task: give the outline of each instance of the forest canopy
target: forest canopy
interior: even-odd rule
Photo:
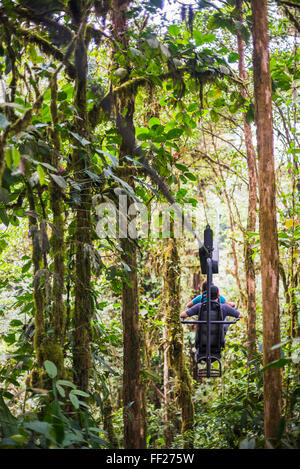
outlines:
[[[299,365],[300,361],[299,302],[299,101],[300,79],[299,58],[300,0],[141,0],[1,0],[0,9],[0,449],[299,449]],[[223,338],[219,359],[211,362],[212,369],[222,368],[220,375],[205,376],[198,367],[207,365],[208,333],[197,324],[182,324],[192,306],[199,315],[211,302],[203,284],[207,278],[200,266],[199,249],[203,248],[203,231],[209,227],[214,231],[214,255],[219,254],[218,269],[212,279],[219,290],[216,309],[240,320],[225,329],[215,325]],[[198,363],[197,340],[205,334],[204,359]]]

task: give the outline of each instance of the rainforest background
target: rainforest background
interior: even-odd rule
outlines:
[[[10,449],[161,449],[299,449],[299,236],[299,52],[300,6],[299,0],[203,0],[187,2],[167,0],[2,0],[0,8],[0,447]],[[182,327],[180,316],[190,299],[199,294],[203,279],[197,250],[207,223],[212,227],[219,250],[219,274],[213,277],[223,296],[234,302],[245,318],[230,328],[222,356],[223,373],[221,378],[198,379],[194,369],[194,328]],[[135,220],[142,205],[145,218],[154,222],[145,237],[123,228]],[[116,236],[99,237],[99,225],[109,228],[113,223],[116,214]],[[188,206],[183,235],[175,237],[175,221],[182,218]],[[159,206],[170,207],[167,231]]]

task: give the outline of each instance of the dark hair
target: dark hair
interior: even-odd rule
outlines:
[[[218,298],[219,292],[219,288],[217,286],[213,285],[212,284],[210,288],[211,296],[211,300],[216,300]],[[203,294],[206,298],[206,291],[207,290],[203,291]]]
[[[202,285],[202,292],[206,292],[207,288],[207,281],[204,281]],[[213,286],[214,285],[212,281],[211,285]]]
[[[217,286],[212,285],[210,290],[211,292],[211,299],[215,299],[219,297],[218,296],[219,290]]]

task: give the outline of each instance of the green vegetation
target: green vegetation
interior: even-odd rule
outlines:
[[[300,447],[299,366],[300,361],[299,304],[299,100],[300,78],[299,61],[300,1],[239,0],[186,2],[151,0],[2,0],[0,8],[0,448],[17,449],[144,449],[255,449],[295,449]],[[219,250],[219,273],[213,280],[227,300],[234,302],[245,318],[229,329],[222,357],[223,374],[220,378],[200,379],[196,376],[194,354],[195,329],[181,327],[180,316],[189,301],[200,293],[203,280],[198,255],[199,241],[207,224],[211,225]]]

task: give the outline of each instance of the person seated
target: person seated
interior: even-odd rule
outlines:
[[[203,302],[204,300],[205,302],[206,294],[207,283],[205,280],[202,285],[202,293],[203,294],[199,295],[189,302],[187,305],[188,308],[192,307],[192,306]],[[235,307],[235,303],[231,302],[227,302],[227,301],[223,296],[219,294],[219,296],[218,296],[220,304],[226,304],[234,308]],[[213,282],[212,284],[211,282],[211,286],[214,286]]]
[[[222,320],[225,321],[227,316],[231,316],[237,318],[243,318],[243,314],[228,304],[220,302],[220,306],[222,314]],[[190,317],[194,315],[198,315],[200,310],[201,304],[202,303],[196,303],[185,311],[180,314],[180,318],[185,318]],[[220,296],[218,287],[214,285],[211,285],[211,300],[218,301],[218,300]],[[229,325],[224,324],[224,331],[226,335],[226,333]]]

